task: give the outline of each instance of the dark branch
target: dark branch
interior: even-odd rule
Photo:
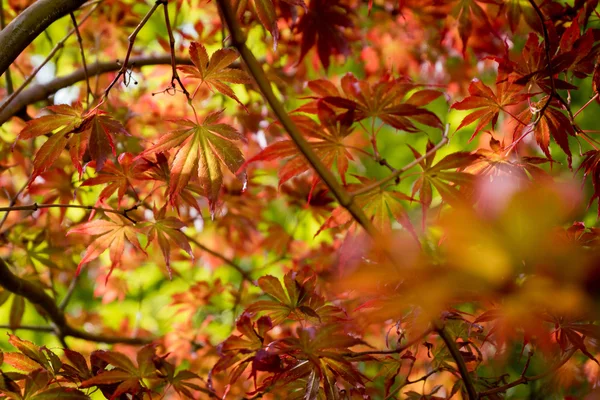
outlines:
[[[21,13],[0,32],[0,70],[0,75],[3,75],[14,61],[29,44],[48,27],[57,20],[80,8],[85,2],[85,0],[38,0]]]
[[[44,100],[61,89],[72,85],[78,82],[85,80],[85,70],[81,68],[70,74],[55,79],[48,83],[33,85],[19,94],[0,114],[0,124],[2,124],[17,114],[28,105]],[[128,67],[140,67],[154,65],[171,65],[171,58],[170,54],[160,54],[151,56],[133,57],[129,60]],[[122,64],[116,61],[110,62],[99,62],[91,64],[87,66],[89,76],[118,71],[122,68]],[[176,57],[177,64],[186,65],[190,65],[191,62],[189,58]]]
[[[17,295],[22,296],[45,311],[47,317],[52,321],[54,330],[59,338],[63,338],[68,336],[89,341],[111,344],[120,343],[134,345],[140,345],[150,343],[153,338],[138,338],[107,336],[89,333],[69,325],[66,320],[65,315],[56,304],[54,300],[45,292],[43,288],[28,281],[20,278],[13,274],[4,260],[0,257],[0,285],[6,290]]]

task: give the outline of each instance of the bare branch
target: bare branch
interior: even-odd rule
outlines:
[[[172,72],[172,77],[171,84],[173,89],[176,90],[175,82],[178,83],[182,91],[188,100],[189,104],[191,105],[192,99],[189,93],[186,89],[181,80],[178,74],[176,66],[175,51],[175,41],[170,21],[168,10],[168,0],[164,0],[163,5],[165,22],[169,38]]]
[[[403,352],[409,348],[417,344],[426,337],[432,332],[433,332],[433,328],[429,328],[422,333],[406,343],[400,347],[395,349],[385,350],[378,350],[358,352],[353,352],[342,354],[346,357],[356,358],[358,357],[370,355],[379,355],[398,354]]]
[[[94,96],[91,90],[89,79],[89,77],[83,44],[83,41],[79,29],[77,21],[73,13],[70,13],[71,19],[73,23],[77,38],[80,50],[82,61],[82,63],[85,75],[85,79],[87,88],[86,101],[87,107],[89,107],[90,103],[89,99],[90,95]]]
[[[7,25],[0,33],[0,69],[0,75],[4,74],[12,63],[31,42],[49,26],[57,20],[80,8],[85,2],[85,0],[38,0],[26,9]]]
[[[150,10],[147,13],[134,30],[128,38],[129,44],[125,59],[120,70],[113,80],[108,86],[105,90],[102,100],[103,101],[107,98],[109,93],[112,88],[118,81],[121,76],[126,76],[129,61],[137,35],[147,22],[152,15],[160,5],[162,2],[162,0],[157,0]]]
[[[59,308],[51,297],[46,293],[42,287],[36,285],[29,281],[20,278],[12,273],[4,259],[0,258],[0,285],[6,290],[17,295],[22,296],[45,311],[46,315],[53,323],[53,329],[59,338],[72,337],[90,341],[111,344],[118,343],[134,345],[140,345],[150,343],[153,338],[137,338],[110,336],[89,333],[69,325],[66,320],[65,314]]]
[[[44,100],[61,89],[72,85],[86,79],[84,68],[81,68],[70,74],[56,78],[48,83],[33,85],[16,96],[10,104],[5,105],[6,101],[0,104],[0,124],[2,124],[17,114],[28,105]],[[135,57],[130,58],[128,65],[129,68],[134,67],[138,68],[146,66],[159,65],[167,65],[171,63],[171,56],[167,54]],[[123,64],[116,61],[110,62],[99,62],[88,65],[88,75],[97,75],[117,71],[121,69]],[[176,57],[176,63],[180,65],[190,65],[191,62],[189,58]]]
[[[505,392],[509,389],[513,387],[533,381],[539,380],[551,375],[555,373],[574,355],[578,348],[574,347],[568,351],[564,357],[557,363],[549,368],[544,372],[535,376],[527,377],[525,375],[530,359],[530,357],[527,361],[526,366],[523,371],[520,377],[516,380],[505,385],[479,393],[480,399],[496,394]]]
[[[252,278],[247,271],[246,271],[240,266],[233,261],[229,259],[221,254],[207,247],[191,236],[184,233],[188,240],[202,250],[210,254],[215,257],[220,259],[226,264],[232,267],[241,275],[243,279],[251,283],[255,286],[257,285]]]
[[[92,206],[79,205],[75,204],[40,204],[34,203],[29,205],[17,206],[0,207],[0,212],[27,211],[36,211],[40,209],[51,208],[73,208],[98,211],[100,212],[116,214],[120,215],[127,219],[134,224],[137,222],[131,218],[127,213],[139,208],[136,206],[122,210],[110,209]]]
[[[34,78],[38,73],[52,58],[61,48],[63,48],[66,41],[77,29],[73,28],[62,38],[54,47],[47,56],[45,60],[39,65],[35,69],[15,91],[0,105],[0,112],[2,112],[24,89]],[[87,14],[82,17],[81,23],[87,19],[95,10],[99,6],[98,2]]]

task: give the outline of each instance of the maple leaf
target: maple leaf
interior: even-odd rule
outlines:
[[[122,198],[130,188],[137,200],[137,192],[134,185],[137,181],[146,179],[145,174],[147,167],[147,163],[143,160],[139,158],[135,158],[131,153],[121,153],[118,158],[118,166],[109,160],[96,177],[90,178],[83,182],[82,186],[92,186],[104,184],[108,184],[101,192],[96,203],[101,203],[110,197],[113,193],[117,192],[118,203],[120,205]]]
[[[186,225],[175,217],[165,217],[166,208],[163,207],[160,211],[154,210],[155,214],[155,220],[153,223],[147,222],[142,225],[142,227],[147,227],[148,245],[156,239],[159,246],[164,257],[170,280],[172,277],[172,273],[170,265],[171,244],[173,244],[179,249],[184,250],[193,260],[193,254],[187,238],[181,230]]]
[[[90,358],[92,366],[96,366],[94,376],[82,382],[80,388],[86,388],[96,386],[100,387],[107,398],[114,400],[127,393],[136,395],[142,392],[150,392],[143,380],[155,379],[159,377],[154,364],[155,354],[155,345],[146,345],[139,350],[136,357],[137,366],[126,356],[120,352],[99,350],[93,352]],[[105,369],[109,365],[113,367],[112,369]],[[108,386],[116,384],[116,387]]]
[[[272,0],[250,0],[258,17],[263,26],[270,32],[273,38],[274,42],[274,48],[276,48],[279,37],[279,32],[276,19],[277,17],[274,5]]]
[[[213,53],[210,58],[205,47],[201,44],[196,42],[191,42],[189,49],[190,57],[194,66],[178,66],[178,69],[186,73],[188,78],[201,80],[200,84],[193,93],[192,97],[194,97],[201,85],[205,84],[211,89],[215,89],[224,95],[230,97],[243,107],[246,108],[239,100],[231,88],[225,83],[244,84],[251,83],[251,79],[245,71],[228,67],[240,56],[234,49],[220,49]]]
[[[413,198],[419,192],[419,198],[422,204],[422,218],[423,228],[425,226],[427,211],[431,205],[433,198],[433,188],[435,188],[441,196],[442,200],[453,206],[462,204],[468,200],[469,194],[473,187],[475,176],[466,172],[456,171],[456,169],[464,169],[482,157],[480,154],[474,154],[466,152],[457,152],[448,155],[439,161],[437,164],[433,165],[435,153],[418,163],[423,171],[421,175],[415,182],[413,186],[412,193]],[[416,160],[423,156],[413,147],[409,146]],[[430,151],[435,145],[429,140],[425,152]]]
[[[42,196],[42,200],[37,202],[48,204],[56,202],[64,204],[68,204],[76,198],[80,200],[81,196],[76,190],[72,177],[72,172],[68,172],[63,169],[56,169],[52,171],[40,174],[38,178],[31,184],[28,190],[30,194]],[[60,208],[60,221],[63,220],[67,210],[66,208]]]
[[[97,258],[108,249],[110,250],[111,267],[111,271],[119,264],[125,249],[125,243],[128,242],[139,250],[145,253],[141,247],[137,238],[137,233],[142,233],[139,228],[134,226],[124,218],[119,218],[107,213],[108,220],[94,220],[73,228],[67,232],[67,236],[74,233],[98,236],[87,248],[77,268],[76,275],[80,273],[83,264],[87,263]]]
[[[75,106],[59,105],[47,107],[54,115],[43,116],[29,121],[19,134],[17,139],[29,139],[43,135],[51,135],[37,152],[33,162],[34,166],[33,177],[40,175],[53,165],[64,149],[68,146],[72,161],[81,175],[83,171],[81,163],[84,153],[88,151],[92,160],[96,161],[96,169],[101,170],[105,163],[109,153],[116,155],[115,147],[112,135],[116,133],[128,134],[123,126],[104,112],[97,109],[85,113],[81,105],[77,103]]]
[[[234,366],[229,378],[230,383],[233,383],[240,377],[250,364],[252,364],[252,369],[251,376],[256,377],[256,371],[261,371],[270,370],[274,372],[279,371],[281,361],[278,356],[269,358],[264,349],[264,344],[268,341],[267,333],[274,327],[271,319],[267,316],[260,317],[257,322],[253,324],[248,314],[245,313],[240,316],[236,322],[236,328],[242,335],[232,335],[219,346],[219,353],[221,357],[217,363],[213,368],[214,372],[222,371]]]
[[[250,305],[245,311],[251,313],[266,312],[276,326],[288,318],[299,319],[305,319],[314,321],[323,322],[336,319],[336,316],[342,312],[339,308],[326,304],[323,298],[315,293],[315,276],[301,283],[297,280],[291,271],[284,276],[284,280],[285,290],[278,279],[269,275],[261,277],[258,281],[259,286],[272,300],[260,300]]]
[[[366,214],[371,220],[375,228],[379,231],[385,234],[390,232],[392,220],[396,220],[399,223],[416,238],[416,234],[413,226],[401,202],[402,201],[413,201],[413,198],[397,191],[386,188],[379,187],[375,189],[355,197],[355,202]],[[315,236],[319,234],[323,230],[346,225],[355,221],[346,208],[339,206],[332,212],[330,217],[324,222],[317,232]],[[348,185],[348,190],[355,191],[374,183],[375,181],[360,177],[356,177],[361,181],[361,184],[354,184]]]
[[[175,200],[182,192],[192,177],[194,171],[197,170],[197,175],[205,195],[209,201],[211,214],[214,214],[216,204],[223,181],[223,174],[221,168],[222,163],[233,173],[237,175],[245,182],[246,178],[245,173],[238,173],[244,162],[243,153],[231,142],[245,139],[242,135],[229,125],[217,122],[223,111],[208,114],[200,125],[187,120],[180,120],[176,121],[184,128],[165,134],[152,146],[144,151],[141,155],[166,152],[174,148],[178,147],[172,162],[169,187],[170,202],[174,204]]]
[[[583,154],[583,160],[580,165],[577,171],[582,170],[584,171],[584,179],[590,177],[593,187],[594,193],[590,199],[588,207],[596,198],[600,198],[600,151],[596,150],[591,150]],[[600,203],[599,201],[598,210],[598,215],[600,218]]]
[[[335,163],[342,182],[346,182],[346,174],[348,167],[348,160],[354,159],[343,142],[352,132],[351,126],[353,122],[352,111],[337,117],[332,109],[323,103],[318,106],[318,113],[321,124],[319,124],[307,116],[295,115],[291,117],[302,133],[307,137],[312,148],[327,168],[331,169]],[[279,172],[279,187],[289,180],[311,169],[310,164],[299,152],[294,142],[290,140],[283,140],[272,144],[247,161],[242,168],[250,163],[258,161],[270,161],[285,158],[290,158]],[[319,176],[314,172],[309,198],[309,202],[312,192],[320,180]]]
[[[548,101],[547,96],[531,106],[540,110],[544,109],[541,116],[533,116],[528,108],[516,116],[519,120],[524,121],[533,118],[540,118],[529,123],[523,130],[522,137],[533,130],[536,141],[547,158],[552,160],[550,152],[550,138],[552,137],[567,156],[569,168],[571,168],[572,160],[572,156],[568,140],[568,136],[576,136],[576,133],[569,119],[561,110],[562,104],[557,100],[552,100],[549,106],[544,106]]]
[[[469,86],[469,92],[470,96],[459,102],[453,104],[451,108],[459,110],[475,110],[465,117],[457,129],[457,131],[466,126],[474,122],[479,121],[469,141],[473,140],[477,134],[491,122],[492,128],[495,128],[500,112],[505,111],[507,106],[518,104],[528,99],[529,95],[520,93],[522,87],[505,82],[497,85],[497,94],[494,94],[491,89],[478,79],[474,79]]]
[[[542,32],[542,26],[538,17],[535,11],[529,2],[525,2],[521,0],[505,0],[502,6],[505,11],[511,30],[514,34],[519,24],[522,15],[527,24],[538,32]]]
[[[343,327],[336,324],[318,326],[305,329],[297,328],[297,337],[290,337],[276,341],[273,346],[277,348],[279,353],[288,354],[299,360],[306,360],[307,363],[302,364],[302,369],[297,365],[276,376],[276,381],[285,382],[306,378],[306,394],[312,394],[316,400],[321,380],[326,399],[336,399],[340,397],[336,384],[337,380],[343,380],[356,389],[362,389],[367,378],[343,355],[350,352],[349,348],[358,345],[366,345],[363,341],[344,332]]]
[[[406,101],[402,101],[416,86],[404,79],[392,79],[389,75],[383,76],[376,84],[365,81],[359,81],[352,73],[348,73],[341,80],[342,94],[331,82],[324,80],[309,81],[308,87],[317,95],[311,98],[316,99],[300,107],[297,111],[312,113],[316,113],[319,107],[319,102],[324,102],[335,108],[353,112],[354,120],[360,121],[366,118],[379,118],[387,124],[397,129],[409,132],[415,132],[419,131],[414,122],[441,129],[442,123],[437,116],[423,107],[442,95],[441,92],[427,89],[414,92]]]
[[[472,32],[473,24],[473,20],[483,21],[492,31],[493,29],[489,21],[487,14],[483,8],[478,3],[478,2],[497,5],[502,4],[502,0],[458,0],[454,8],[451,13],[456,19],[458,22],[458,29],[463,45],[463,56],[466,55],[467,44]]]
[[[301,18],[296,27],[296,31],[302,33],[302,38],[299,62],[302,61],[310,49],[316,45],[319,58],[326,71],[330,64],[329,58],[333,54],[347,55],[349,52],[348,40],[344,30],[354,26],[352,19],[353,13],[350,7],[339,0],[311,0],[308,9]]]

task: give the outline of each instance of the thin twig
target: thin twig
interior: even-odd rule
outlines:
[[[26,106],[46,99],[61,89],[72,85],[85,79],[85,71],[81,68],[72,73],[55,78],[51,81],[43,84],[36,84],[21,92],[4,110],[0,112],[0,124],[4,123],[21,110],[26,108]],[[131,57],[128,64],[129,69],[133,66],[140,68],[145,66],[164,65],[171,64],[171,58],[170,54],[159,54],[154,55]],[[109,62],[98,62],[88,65],[88,70],[90,76],[119,71],[122,67],[122,64],[115,61]],[[175,57],[177,65],[191,65],[192,63],[189,57]],[[233,67],[239,66],[239,63],[234,63]]]
[[[9,207],[11,207],[15,205],[21,193],[26,189],[29,184],[30,180],[28,180],[21,188],[11,199],[9,203]],[[2,227],[6,221],[9,213],[7,212],[0,221],[0,228],[2,228]]]
[[[36,211],[40,209],[51,208],[72,208],[89,210],[93,210],[101,212],[108,213],[117,214],[122,216],[131,222],[135,224],[137,222],[129,216],[128,213],[138,208],[137,205],[127,209],[121,210],[110,209],[92,206],[79,205],[75,204],[40,204],[34,203],[29,205],[16,206],[0,207],[0,212],[5,212],[7,213],[15,211]]]
[[[233,261],[219,253],[207,247],[191,236],[184,233],[187,239],[192,243],[202,250],[221,260],[226,264],[232,267],[241,275],[243,279],[251,283],[255,286],[257,285],[252,278],[247,271],[246,271],[240,266]]]
[[[157,0],[150,10],[147,13],[134,30],[128,38],[129,45],[127,51],[124,61],[121,68],[113,80],[108,86],[105,90],[103,96],[101,103],[107,98],[109,93],[112,88],[118,81],[121,76],[126,76],[129,63],[129,59],[131,55],[136,38],[139,32],[144,26],[156,10],[163,2],[162,0]],[[127,83],[124,78],[124,82],[127,86]]]
[[[36,68],[34,70],[16,90],[0,105],[0,112],[6,108],[25,88],[34,78],[39,72],[52,58],[61,48],[63,48],[66,41],[72,34],[76,32],[75,27],[69,31],[65,37],[58,42],[50,52],[44,61]],[[97,3],[88,13],[83,16],[79,24],[83,23],[98,7],[100,3]]]
[[[265,99],[292,140],[317,174],[330,190],[340,205],[348,210],[354,219],[373,237],[378,236],[375,228],[362,209],[354,202],[352,197],[347,192],[337,181],[332,172],[326,167],[299,130],[285,109],[283,105],[275,95],[271,87],[271,83],[252,52],[246,45],[246,38],[238,22],[230,1],[217,0],[223,18],[229,29],[232,45],[236,47]]]
[[[382,186],[383,185],[396,179],[401,175],[408,170],[412,168],[420,163],[428,157],[434,154],[442,147],[448,142],[447,129],[439,143],[430,150],[420,157],[411,162],[395,172],[384,178],[380,180],[351,193],[351,197],[353,198],[367,193]]]
[[[448,333],[442,325],[438,325],[435,330],[444,342],[457,366],[459,372],[467,392],[469,400],[478,400],[478,395],[465,362],[457,346],[455,341]]]
[[[544,41],[545,53],[547,61],[547,68],[551,86],[551,91],[548,98],[546,102],[538,112],[539,116],[535,124],[537,124],[542,117],[545,111],[549,106],[552,100],[555,95],[556,89],[553,73],[550,42],[549,34],[545,23],[545,19],[543,14],[541,10],[534,0],[529,0],[529,2],[536,13],[541,24]]]
[[[385,350],[371,350],[359,352],[354,352],[344,353],[343,356],[353,358],[365,356],[370,355],[381,355],[398,354],[403,352],[409,348],[417,344],[426,337],[432,332],[433,332],[433,328],[428,328],[424,332],[410,340],[405,344],[395,349]]]
[[[168,10],[168,0],[164,0],[163,3],[165,22],[169,38],[171,59],[172,75],[171,83],[173,90],[176,90],[176,86],[175,82],[178,83],[187,99],[189,104],[191,105],[192,99],[188,91],[187,91],[180,78],[177,71],[175,53],[175,41],[170,21]]]
[[[586,108],[595,100],[599,97],[599,93],[597,92],[592,98],[581,107],[578,111],[574,113],[573,118],[575,118]]]
[[[524,376],[525,368],[519,379],[502,386],[479,393],[480,399],[496,394],[505,392],[509,389],[513,387],[533,381],[539,380],[544,378],[557,372],[574,354],[578,349],[574,347],[566,353],[565,357],[561,359],[558,363],[552,366],[547,370],[540,374],[529,377]]]
[[[71,12],[70,14],[74,27],[79,45],[85,77],[86,85],[87,89],[86,100],[87,108],[90,104],[90,99],[89,101],[90,93],[94,98],[94,95],[91,90],[88,71],[87,66],[83,44],[83,41],[79,29],[77,21],[74,14]]]
[[[54,328],[47,326],[22,325],[14,327],[12,327],[9,325],[0,325],[0,329],[7,330],[27,330],[37,332],[54,332]]]
[[[81,275],[75,275],[70,284],[65,295],[58,306],[61,311],[65,310],[76,288]]]

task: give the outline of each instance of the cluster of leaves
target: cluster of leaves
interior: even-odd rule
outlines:
[[[136,363],[122,353],[113,351],[99,350],[92,352],[89,358],[89,365],[84,356],[78,352],[67,349],[63,350],[64,355],[62,359],[53,351],[44,346],[40,347],[28,341],[9,334],[9,342],[17,351],[0,353],[0,360],[15,369],[15,372],[1,372],[2,381],[0,391],[6,398],[14,400],[34,399],[39,400],[58,398],[78,400],[91,399],[90,394],[98,390],[108,399],[134,398],[141,399],[147,394],[151,394],[168,387],[178,393],[192,398],[191,393],[203,390],[198,384],[201,380],[197,375],[188,370],[179,370],[164,357],[156,356],[156,345],[143,346],[136,354]]]
[[[189,398],[393,399],[486,398],[598,395],[600,240],[595,215],[584,208],[600,197],[600,153],[591,109],[598,106],[600,78],[600,17],[597,0],[554,1],[476,0],[215,0],[157,1],[153,7],[131,0],[106,0],[97,4],[76,28],[80,50],[63,55],[80,67],[86,93],[59,104],[60,94],[42,104],[26,100],[49,89],[42,84],[21,93],[26,98],[0,131],[0,213],[0,315],[7,315],[6,330],[30,330],[43,347],[9,333],[6,351],[0,352],[0,399],[89,398],[100,393],[108,399]],[[28,85],[21,75],[35,74],[33,55],[51,51],[38,40],[9,70],[1,94],[17,93],[0,106],[0,118],[10,101],[21,102],[13,83]],[[81,54],[93,53],[140,63],[87,65]],[[1,12],[12,25],[28,2],[13,0]],[[165,63],[150,75],[133,67]],[[69,80],[71,75],[54,78],[48,88]],[[111,350],[100,350],[96,342],[116,343]],[[149,55],[161,46],[164,56]],[[230,38],[237,49],[222,46]],[[164,21],[153,12],[164,8]]]

